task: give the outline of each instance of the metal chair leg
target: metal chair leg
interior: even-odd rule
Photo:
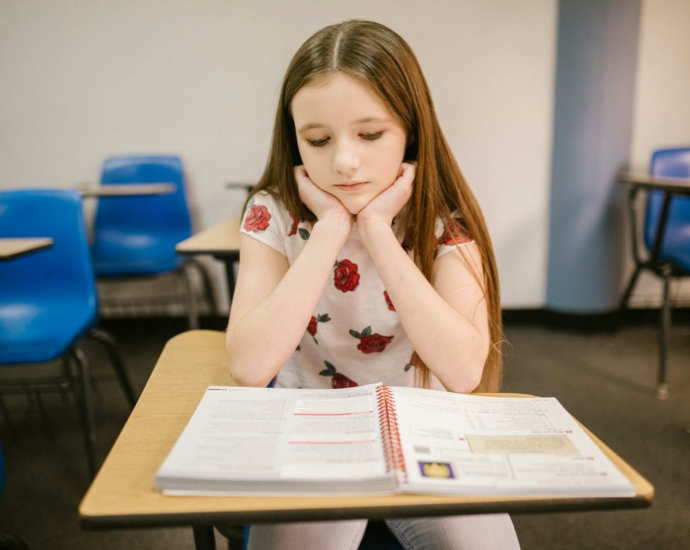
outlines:
[[[114,339],[110,334],[100,329],[92,329],[87,336],[102,344],[107,351],[111,363],[124,393],[131,407],[135,406],[137,399],[130,380],[118,350]]]
[[[661,311],[659,339],[659,364],[657,394],[657,398],[661,400],[667,400],[669,396],[668,386],[666,382],[667,343],[671,324],[671,314],[669,294],[670,288],[670,267],[663,273],[663,301]]]
[[[1,392],[0,394],[0,412],[2,415],[8,428],[11,437],[13,441],[17,441],[17,432],[15,428],[14,424],[11,419],[11,416],[4,400]]]
[[[90,478],[93,479],[96,475],[95,452],[95,443],[97,439],[95,428],[95,418],[93,406],[93,398],[91,390],[91,378],[89,365],[83,352],[77,348],[73,348],[69,354],[75,359],[78,366],[80,397],[80,411],[85,439],[86,452]]]
[[[216,550],[215,537],[213,527],[209,526],[193,526],[193,533],[196,550]]]
[[[627,286],[624,294],[619,304],[619,313],[623,313],[627,308],[628,302],[633,291],[641,271],[642,270],[640,266],[637,266],[631,277]]]
[[[194,330],[199,328],[198,313],[195,299],[193,282],[190,277],[189,273],[183,264],[178,271],[185,287],[185,291],[189,325],[189,330]]]
[[[212,285],[210,276],[205,266],[200,262],[192,258],[189,261],[189,265],[194,266],[201,278],[205,298],[209,306],[209,314],[213,316],[217,315],[215,294]]]

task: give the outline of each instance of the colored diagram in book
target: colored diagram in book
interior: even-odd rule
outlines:
[[[427,478],[444,479],[451,479],[455,478],[452,467],[450,463],[426,462],[418,461],[419,468],[422,476]]]
[[[422,477],[440,479],[486,480],[511,477],[510,470],[507,457],[494,454],[475,454],[464,436],[455,430],[438,426],[415,424],[409,427],[409,431],[414,437],[412,444],[415,454],[415,459]]]

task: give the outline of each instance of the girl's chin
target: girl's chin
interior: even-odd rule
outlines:
[[[354,196],[350,197],[338,197],[341,202],[350,213],[355,216],[372,201],[376,197],[366,196]]]

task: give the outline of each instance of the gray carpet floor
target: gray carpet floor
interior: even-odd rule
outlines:
[[[690,327],[674,327],[671,339],[668,377],[671,396],[666,402],[655,399],[656,357],[656,329],[645,326],[624,328],[612,334],[588,334],[531,326],[506,327],[507,346],[504,391],[556,397],[579,420],[656,486],[656,498],[650,509],[522,515],[512,516],[523,549],[690,548],[690,435],[686,430],[690,423]],[[191,529],[84,531],[79,526],[77,507],[88,485],[79,421],[70,390],[49,384],[28,389],[19,387],[16,393],[2,391],[2,399],[10,415],[0,417],[0,435],[6,462],[6,487],[0,506],[0,532],[22,538],[32,550],[69,549],[121,549],[173,550],[194,548]],[[140,321],[111,323],[109,327],[119,343],[137,391],[141,391],[167,339],[185,328],[176,322],[159,323]],[[128,416],[126,401],[109,371],[103,354],[94,343],[84,345],[98,376],[97,389],[98,461],[103,460]],[[60,365],[31,367],[34,383],[57,373]],[[0,379],[5,382],[26,377],[27,369],[0,368]],[[224,539],[217,534],[219,547],[224,549]]]

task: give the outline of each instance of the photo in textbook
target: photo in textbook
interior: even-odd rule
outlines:
[[[403,493],[465,495],[633,497],[636,489],[555,398],[478,396],[423,389],[374,385],[329,390],[209,386],[195,412],[155,476],[156,487],[167,495],[352,495]]]

